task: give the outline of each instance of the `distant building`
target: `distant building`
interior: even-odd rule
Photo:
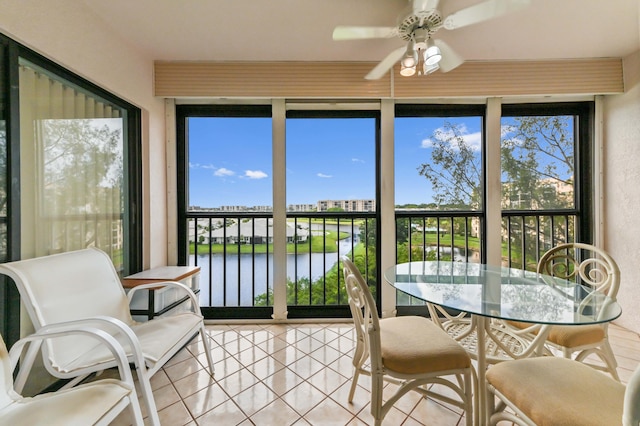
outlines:
[[[316,211],[317,207],[316,204],[291,204],[287,206],[287,211],[294,212],[303,212]]]
[[[339,208],[347,212],[371,212],[376,210],[375,200],[359,199],[361,200],[321,200],[317,202],[317,211],[322,212],[327,211],[333,208]]]
[[[273,228],[272,219],[261,218],[257,218],[252,220],[243,219],[226,221],[227,226],[223,227],[224,222],[220,220],[212,222],[212,230],[199,226],[197,232],[199,244],[240,244],[273,244]],[[308,227],[300,225],[296,227],[291,223],[287,223],[287,243],[297,243],[306,242],[309,237],[309,231]],[[192,230],[193,228],[192,222],[189,223]]]

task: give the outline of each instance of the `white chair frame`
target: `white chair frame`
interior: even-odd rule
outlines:
[[[64,399],[68,402],[75,400],[76,404],[72,407],[63,408],[59,406],[55,413],[43,413],[51,416],[49,424],[67,424],[71,421],[64,416],[72,412],[74,417],[90,411],[94,415],[99,411],[101,415],[97,422],[91,424],[98,426],[105,426],[111,423],[124,409],[129,408],[134,426],[144,426],[143,419],[132,375],[124,349],[110,334],[96,328],[86,327],[77,328],[75,324],[61,323],[42,327],[38,332],[21,339],[13,345],[9,353],[4,343],[0,337],[0,356],[3,372],[0,376],[4,376],[4,389],[7,393],[2,397],[3,405],[0,409],[0,425],[10,425],[6,421],[10,411],[19,403],[21,416],[20,421],[26,424],[33,424],[34,419],[29,419],[28,415],[33,414],[41,418],[42,413],[29,413],[29,406],[37,406],[45,400],[57,397],[55,391],[30,398],[25,398],[17,393],[11,381],[11,375],[20,361],[20,375],[28,375],[33,365],[33,357],[22,358],[23,351],[38,351],[42,344],[48,340],[64,336],[81,335],[88,336],[106,347],[113,355],[120,378],[117,382],[113,379],[105,379],[99,380],[67,390]],[[86,401],[84,389],[95,388],[113,388],[115,383],[122,388],[121,392],[123,396],[117,401],[107,400],[104,406],[100,408],[100,401],[96,400]]]
[[[106,253],[96,248],[86,249],[19,261],[0,264],[0,272],[12,278],[15,283],[36,331],[46,326],[63,321],[77,327],[95,327],[115,336],[125,349],[129,363],[134,365],[141,388],[141,394],[148,408],[151,424],[156,425],[160,423],[149,380],[162,366],[196,336],[200,333],[211,376],[214,367],[209,340],[199,308],[198,299],[189,287],[179,282],[164,282],[138,286],[126,295],[111,259]],[[77,337],[62,337],[47,342],[42,348],[43,363],[48,372],[55,377],[63,379],[72,379],[66,387],[74,386],[88,375],[116,366],[116,360],[94,351],[93,346]],[[175,288],[181,293],[179,297],[189,296],[192,312],[182,312],[167,316],[157,317],[142,323],[135,322],[130,313],[129,304],[135,292],[146,288]],[[19,392],[25,384],[26,376],[19,374],[14,385]],[[30,363],[39,353],[31,347],[24,355]],[[177,340],[157,342],[160,336],[167,338],[173,337]],[[173,334],[163,333],[165,329],[173,330]],[[75,301],[72,305],[65,298]]]
[[[410,390],[415,390],[426,396],[446,402],[466,410],[466,425],[470,426],[477,417],[477,405],[473,404],[473,388],[476,377],[472,365],[468,368],[409,375],[397,372],[385,366],[382,358],[380,328],[380,322],[385,320],[379,319],[375,302],[369,289],[358,269],[348,257],[342,256],[344,278],[357,338],[352,362],[354,369],[348,400],[352,403],[359,375],[371,376],[371,412],[375,421],[375,425],[379,426],[391,407]],[[445,386],[455,392],[459,399],[452,398],[427,390],[426,384],[437,384]],[[382,394],[385,380],[399,385],[398,391],[383,404]],[[449,375],[455,375],[456,383],[442,377]]]
[[[607,294],[611,300],[615,303],[620,282],[620,270],[614,259],[603,250],[589,244],[581,243],[564,243],[553,247],[543,254],[538,263],[537,272],[544,275],[569,280],[579,278],[584,285],[592,290],[592,294],[599,292]],[[609,373],[615,380],[620,381],[617,371],[617,362],[608,339],[608,322],[598,325],[604,329],[604,338],[600,341],[573,347],[566,347],[555,343],[547,338],[545,343],[546,349],[538,354],[554,355],[553,349],[561,353],[563,357],[582,362],[596,369]],[[501,324],[511,332],[534,340],[541,329],[541,325],[529,325],[505,322]],[[604,366],[589,362],[585,359],[591,354],[595,354],[604,362]],[[589,304],[592,296],[588,294],[577,309],[578,314]],[[582,251],[589,252],[591,256],[581,259],[575,252]],[[578,333],[582,326],[573,326]],[[553,326],[550,326],[549,333],[553,333]],[[572,265],[573,269],[567,266]]]

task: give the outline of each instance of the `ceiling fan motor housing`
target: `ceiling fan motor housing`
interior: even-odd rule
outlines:
[[[434,9],[429,10],[425,10],[410,14],[403,19],[398,26],[398,36],[402,39],[406,41],[414,40],[414,34],[422,36],[424,35],[424,39],[428,38],[443,26],[443,20],[438,10]]]

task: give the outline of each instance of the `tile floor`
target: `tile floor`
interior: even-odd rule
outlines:
[[[214,379],[205,372],[206,360],[201,342],[193,341],[152,378],[152,385],[161,423],[169,426],[194,425],[266,425],[270,426],[301,425],[373,425],[369,409],[368,378],[362,376],[353,403],[349,404],[347,398],[351,373],[351,352],[354,347],[354,333],[352,323],[339,323],[263,324],[237,325],[207,324],[212,341],[213,355],[216,362]],[[464,425],[463,414],[458,410],[410,392],[396,403],[384,420],[383,425]],[[640,361],[640,336],[612,323],[609,330],[611,342],[618,361],[621,380],[625,383]],[[125,411],[113,424],[118,425],[129,425],[129,412]]]

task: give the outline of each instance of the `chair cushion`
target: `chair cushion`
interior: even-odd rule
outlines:
[[[186,343],[185,339],[192,337],[202,323],[202,316],[189,312],[185,312],[163,317],[157,317],[147,322],[137,323],[131,327],[139,340],[145,360],[152,365],[174,349],[177,343],[181,346]],[[72,362],[62,366],[55,365],[60,371],[71,371],[78,368],[84,368],[112,360],[114,358],[104,345],[96,345],[93,350],[87,352]],[[121,336],[115,336],[122,345],[127,355],[131,355],[130,347]]]
[[[597,323],[592,325],[570,326],[555,326],[551,327],[547,340],[558,345],[569,348],[579,347],[584,345],[595,344],[601,341],[605,338],[605,328]],[[521,329],[525,329],[533,325],[528,323],[513,321],[506,321],[512,326]],[[537,330],[533,332],[538,333]]]
[[[596,426],[621,425],[625,386],[608,376],[581,363],[560,357],[539,357],[499,363],[489,368],[486,375],[487,382],[491,384],[510,401],[539,426],[551,425],[558,426],[567,425]]]
[[[605,330],[601,325],[595,324],[594,325],[574,326],[552,326],[547,339],[549,341],[564,347],[571,348],[601,342],[605,337]]]
[[[22,398],[6,407],[0,410],[0,425],[4,426],[27,425],[46,425],[50,426],[59,425],[92,425],[96,423],[123,399],[130,394],[131,390],[119,381],[111,379],[105,379],[98,382],[85,384],[69,389],[40,395],[30,398]]]
[[[389,317],[380,321],[380,332],[382,359],[383,365],[388,369],[398,373],[407,374],[417,374],[466,368],[471,365],[471,360],[465,349],[445,332],[427,318],[415,316]]]

